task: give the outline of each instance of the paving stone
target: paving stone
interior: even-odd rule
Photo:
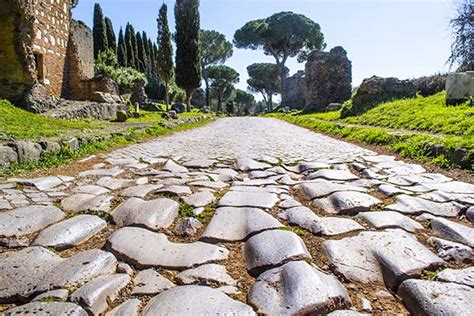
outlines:
[[[469,221],[474,223],[474,206],[472,207],[470,207],[466,212],[466,217]]]
[[[333,236],[359,230],[365,230],[362,226],[356,222],[350,219],[334,217],[318,217],[311,209],[301,206],[284,211],[280,216],[289,222],[290,224],[295,225],[307,230],[316,235]]]
[[[356,180],[360,178],[348,171],[340,170],[328,169],[324,169],[313,173],[309,174],[307,178],[310,180],[319,178],[328,180],[339,181],[347,181]]]
[[[343,192],[336,192],[332,194],[325,198],[317,199],[313,200],[313,205],[319,208],[328,213],[333,214],[353,214],[364,211],[368,211],[372,207],[376,205],[381,204],[383,202],[368,194],[360,192],[350,191],[345,191]]]
[[[177,225],[175,230],[175,234],[179,236],[194,236],[203,225],[202,224],[198,219],[192,217],[188,217],[186,218],[180,219]]]
[[[405,230],[409,232],[415,232],[416,230],[420,230],[424,228],[423,226],[414,220],[409,217],[393,211],[383,211],[379,212],[365,212],[357,215],[369,224],[378,229],[391,228],[400,228]]]
[[[229,285],[234,286],[238,284],[227,272],[226,267],[221,265],[215,264],[206,264],[193,269],[183,271],[176,276],[176,280],[178,284],[183,285],[197,284],[210,286],[215,285]]]
[[[367,190],[363,188],[350,185],[340,184],[325,180],[319,179],[314,181],[310,182],[303,183],[295,187],[307,198],[313,200],[313,199],[325,197],[333,193],[338,192],[350,191],[367,192]]]
[[[196,160],[191,160],[184,163],[183,166],[190,168],[210,168],[215,162],[214,160],[204,159],[194,159]]]
[[[279,159],[269,155],[262,155],[255,159],[256,160],[260,162],[263,162],[268,163],[274,165],[281,163]]]
[[[115,177],[123,173],[125,171],[119,168],[112,168],[110,169],[93,169],[89,170],[79,173],[79,177]]]
[[[252,236],[266,230],[282,227],[284,226],[275,218],[262,210],[254,208],[242,208],[222,207],[217,209],[214,215],[200,239],[200,240],[208,242],[226,242],[243,241]]]
[[[5,201],[0,201],[0,210],[10,210],[14,208],[10,205],[11,204]]]
[[[134,298],[133,299],[129,299],[123,303],[106,313],[106,316],[138,316],[141,303],[142,302],[138,299]]]
[[[129,265],[123,262],[119,262],[121,263],[118,263],[116,271],[118,272],[116,273],[123,273],[131,276],[132,274],[133,276],[134,272],[133,268]]]
[[[49,177],[38,178],[30,179],[20,179],[16,178],[8,179],[9,182],[13,182],[26,186],[33,186],[37,188],[38,190],[43,191],[51,189],[56,187],[62,184],[64,182],[59,177],[51,176]]]
[[[396,195],[405,194],[410,194],[410,192],[408,191],[392,185],[385,184],[378,186],[378,192],[380,192],[382,194],[387,197],[391,197]]]
[[[32,243],[32,245],[47,247],[51,247],[58,250],[63,250],[74,247],[83,243],[108,226],[107,225],[106,221],[96,216],[90,215],[79,215],[53,225],[41,231]]]
[[[6,311],[4,314],[8,316],[13,315],[57,315],[80,316],[88,316],[87,312],[80,306],[73,303],[57,302],[50,302],[46,303],[42,302],[33,302],[28,304],[16,307]]]
[[[187,197],[183,197],[183,201],[187,204],[191,206],[196,208],[205,206],[215,201],[215,197],[211,192],[207,191],[201,191],[203,192],[198,192],[191,195]]]
[[[404,304],[413,315],[467,315],[472,309],[472,303],[474,300],[474,289],[470,287],[461,285],[454,283],[448,283],[423,280],[406,280],[401,285],[398,291],[398,295],[403,299]]]
[[[215,181],[220,181],[227,182],[233,181],[238,175],[238,174],[235,170],[228,168],[220,168],[212,170],[212,173],[216,173],[218,176],[217,180],[215,178]]]
[[[327,162],[314,161],[312,162],[305,162],[298,164],[297,168],[300,173],[302,172],[309,171],[324,169],[328,169],[331,168],[331,164],[325,163]]]
[[[468,286],[472,288],[474,287],[474,267],[470,267],[458,270],[452,269],[446,269],[438,273],[437,278],[438,281],[450,282]]]
[[[474,184],[464,183],[466,182],[454,181],[450,181],[452,182],[438,183],[432,183],[426,184],[430,187],[437,190],[447,192],[445,193],[466,194],[474,194]]]
[[[192,192],[190,188],[186,186],[176,185],[169,185],[171,186],[166,186],[163,188],[156,191],[157,194],[161,193],[177,195],[179,196],[184,195],[188,195],[192,194]]]
[[[405,163],[401,161],[387,161],[383,162],[377,163],[377,168],[382,169],[385,173],[389,174],[406,175],[415,175],[420,174],[426,172],[426,171],[422,166],[414,164],[411,164]]]
[[[64,211],[69,212],[74,212],[74,213],[91,211],[92,212],[100,211],[109,212],[110,210],[113,197],[108,195],[100,195],[96,196],[91,194],[75,194],[65,198],[61,202],[61,207]]]
[[[180,286],[162,293],[151,299],[141,315],[145,316],[166,315],[188,315],[192,314],[197,315],[256,315],[250,306],[230,298],[218,290],[203,286],[189,285],[187,286]]]
[[[408,278],[418,278],[423,270],[434,270],[439,267],[444,265],[444,261],[429,250],[410,235],[404,232],[390,231],[385,232],[362,232],[358,235],[354,237],[350,237],[339,240],[328,240],[323,242],[323,248],[327,255],[331,265],[338,274],[342,274],[347,280],[367,283],[384,281],[386,285],[389,289],[395,290],[401,282]]]
[[[159,273],[152,269],[147,269],[149,270],[140,271],[134,279],[135,286],[133,289],[132,294],[137,295],[155,295],[175,287],[175,284],[159,274]]]
[[[211,189],[220,190],[225,188],[229,185],[221,181],[193,181],[186,184],[193,186],[207,188]]]
[[[186,173],[190,171],[185,167],[182,166],[178,164],[172,160],[168,160],[164,166],[163,165],[163,170],[168,171],[172,173]]]
[[[435,218],[431,220],[431,227],[435,236],[455,242],[461,243],[474,248],[474,229],[470,227],[442,218]]]
[[[222,197],[218,204],[219,206],[240,207],[253,207],[270,209],[274,207],[279,200],[277,195],[273,193],[257,192],[251,192],[229,191]]]
[[[244,186],[231,186],[230,191],[241,192],[245,192],[266,193],[276,193],[274,194],[288,193],[288,190],[283,189],[280,187],[273,186],[271,187],[264,187]]]
[[[290,262],[280,267],[265,272],[260,275],[250,289],[248,297],[250,305],[254,306],[258,314],[273,315],[280,315],[325,314],[339,308],[350,307],[350,300],[346,291],[341,283],[333,276],[323,272],[311,265],[303,261]]]
[[[368,315],[370,314],[365,314],[357,312],[353,310],[337,310],[333,312],[332,312],[326,315],[329,316],[357,316]]]
[[[277,175],[275,172],[269,171],[268,170],[262,171],[257,170],[255,171],[251,171],[249,175],[251,179],[263,179]]]
[[[116,190],[121,189],[132,186],[137,183],[133,180],[125,179],[120,179],[109,177],[103,177],[98,180],[96,184],[111,190]]]
[[[419,198],[406,195],[399,195],[395,200],[395,204],[388,205],[386,209],[412,215],[418,215],[424,212],[439,216],[450,217],[455,217],[462,211],[464,207],[457,203],[452,202],[446,203],[438,203]]]
[[[69,296],[69,291],[65,289],[59,289],[57,290],[53,290],[39,295],[32,300],[33,301],[43,301],[43,302],[47,301],[66,302]]]
[[[52,224],[58,222],[67,216],[59,209],[53,206],[42,206],[34,205],[18,208],[10,211],[0,212],[0,244],[8,243],[8,240],[20,240],[29,235],[37,232]]]
[[[172,224],[177,217],[179,212],[179,205],[176,201],[166,198],[147,201],[137,198],[130,198],[118,206],[111,214],[114,221],[119,227],[128,226],[139,226],[151,229],[152,230],[157,230],[167,228],[172,225]]]
[[[117,298],[120,291],[127,286],[131,279],[127,274],[115,274],[111,275],[101,276],[89,282],[74,292],[71,296],[71,301],[81,305],[93,315],[99,315],[107,310],[109,306],[109,302],[112,303]]]
[[[271,230],[263,232],[252,237],[245,243],[244,252],[247,270],[251,276],[257,276],[266,270],[279,266],[287,262],[304,259],[312,259],[302,239],[293,232],[284,230]]]
[[[105,160],[105,161],[112,165],[125,165],[132,164],[140,162],[134,158],[129,157],[125,158],[111,157],[106,159]]]
[[[237,160],[237,168],[241,171],[248,172],[246,171],[264,170],[272,167],[272,165],[254,160],[249,158],[241,158]]]
[[[292,198],[291,198],[284,200],[277,205],[281,208],[286,209],[292,208],[295,207],[302,206],[300,202],[297,201]]]
[[[448,261],[453,260],[460,263],[468,263],[472,262],[473,257],[474,253],[472,248],[468,246],[459,243],[453,242],[438,238],[434,237],[431,237],[426,241],[435,248],[439,257],[443,259]]]
[[[227,259],[229,252],[227,249],[213,245],[201,242],[187,243],[174,243],[169,241],[166,235],[162,234],[154,233],[145,229],[131,227],[127,227],[118,230],[111,236],[106,245],[117,257],[140,268],[157,267],[173,269],[184,269],[193,267],[197,265]]]
[[[160,189],[163,188],[163,184],[142,184],[144,185],[139,185],[130,187],[123,190],[119,193],[120,196],[129,197],[134,197],[143,198],[147,195],[152,192]]]

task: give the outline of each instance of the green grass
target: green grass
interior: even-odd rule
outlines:
[[[162,113],[163,112],[156,112],[152,111],[140,110],[140,117],[138,118],[129,118],[126,122],[133,123],[150,123],[163,121],[166,120],[161,117]],[[191,112],[187,112],[179,114],[179,117],[182,118],[194,117],[203,115],[203,113],[201,113],[197,110],[195,110]]]

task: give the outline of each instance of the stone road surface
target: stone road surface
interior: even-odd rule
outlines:
[[[472,264],[474,241],[474,186],[439,174],[428,173],[422,166],[406,163],[273,119],[251,118],[231,118],[219,120],[203,127],[132,146],[93,158],[95,165],[80,161],[74,174],[36,178],[12,179],[0,185],[0,314],[107,315],[290,315],[313,314],[348,315],[374,314],[471,315],[474,298],[474,269]]]

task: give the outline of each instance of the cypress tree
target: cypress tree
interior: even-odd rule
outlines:
[[[137,70],[139,70],[139,62],[138,53],[137,42],[136,33],[133,26],[131,26],[131,49],[133,50],[134,60],[134,68]]]
[[[173,50],[171,40],[171,34],[169,28],[168,18],[167,13],[167,5],[163,4],[159,11],[158,26],[158,38],[159,48],[155,57],[156,59],[156,64],[157,72],[161,79],[164,83],[165,87],[165,99],[168,111],[169,97],[169,86],[171,81],[173,77]]]
[[[100,4],[96,3],[94,7],[93,35],[94,49],[94,57],[97,58],[100,52],[106,50],[108,46],[105,22],[102,10]]]
[[[126,67],[127,65],[127,53],[124,36],[123,34],[123,30],[121,27],[120,29],[118,41],[118,49],[117,53],[119,65],[123,67]]]
[[[142,34],[142,38],[144,50],[144,52],[146,63],[146,69],[145,69],[147,76],[150,76],[151,58],[149,50],[148,41],[148,37],[145,31],[143,31]]]
[[[134,37],[134,33],[133,28],[128,22],[125,31],[125,44],[127,55],[127,67],[136,68],[135,52],[133,46],[133,42],[132,37]]]
[[[146,59],[146,55],[144,47],[143,39],[142,38],[141,33],[138,32],[136,35],[137,45],[137,53],[138,59],[137,57],[138,63],[138,70],[143,73],[147,72],[146,71],[147,63]]]
[[[107,16],[105,19],[106,31],[108,48],[113,50],[113,51],[117,53],[117,41],[115,33],[113,27],[112,21]]]
[[[176,84],[186,92],[186,96],[187,110],[190,111],[190,104],[193,93],[201,85],[201,69],[200,62],[201,58],[200,47],[200,27],[199,0],[177,0],[175,6],[176,34],[176,44],[177,48],[176,57]]]

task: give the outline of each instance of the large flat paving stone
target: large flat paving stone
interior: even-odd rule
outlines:
[[[369,224],[378,229],[393,228],[400,228],[405,230],[409,232],[415,232],[416,230],[420,230],[424,228],[422,225],[409,217],[394,211],[383,211],[379,212],[364,212],[357,215]]]
[[[453,260],[459,263],[469,263],[474,261],[474,251],[471,247],[455,242],[449,241],[444,239],[433,237],[431,237],[426,241],[436,249],[436,254],[441,258],[447,261]]]
[[[136,184],[136,181],[128,179],[121,179],[109,177],[103,177],[98,180],[96,184],[100,186],[104,187],[110,190],[116,190],[121,189],[132,186]]]
[[[123,303],[106,313],[106,316],[138,316],[141,303],[140,299],[133,298],[129,299]]]
[[[296,187],[303,195],[309,199],[313,200],[313,199],[325,197],[333,193],[338,192],[350,191],[367,192],[367,190],[361,187],[351,185],[343,184],[336,183],[322,179],[319,179],[311,182],[307,182],[297,185]]]
[[[11,179],[7,180],[10,182],[14,182],[25,186],[31,186],[35,187],[39,190],[42,191],[51,189],[63,184],[63,180],[59,177],[53,176],[49,176],[51,177],[46,177],[30,179]]]
[[[244,249],[244,253],[247,271],[253,276],[257,276],[266,270],[276,267],[291,261],[306,259],[312,259],[302,239],[293,232],[284,230],[277,229],[263,232],[250,238],[246,243]]]
[[[354,237],[350,237],[339,240],[330,240],[323,242],[322,246],[328,257],[332,268],[338,273],[343,275],[348,280],[366,283],[384,281],[385,285],[391,290],[395,290],[402,281],[409,278],[418,278],[423,270],[434,270],[444,265],[444,261],[429,250],[410,235],[408,233],[391,231],[392,232],[362,232],[358,235]]]
[[[330,214],[354,214],[360,212],[369,210],[373,206],[383,203],[380,200],[368,194],[360,192],[350,191],[345,191],[343,192],[336,192],[332,194],[325,198],[317,199],[313,200],[313,205],[317,207]]]
[[[69,212],[74,212],[74,213],[91,211],[93,212],[97,211],[109,212],[110,210],[113,197],[109,195],[99,195],[97,196],[93,194],[75,194],[65,198],[61,202],[61,207],[64,211]]]
[[[9,316],[18,315],[57,315],[80,316],[88,316],[88,314],[82,307],[78,305],[73,303],[57,302],[50,302],[46,303],[42,302],[33,302],[28,304],[16,307],[6,311],[5,315]]]
[[[131,280],[130,276],[123,274],[116,274],[112,275],[101,276],[89,282],[74,292],[71,296],[71,301],[82,305],[89,312],[94,315],[98,315],[104,312],[108,309],[110,303],[116,299],[119,293]]]
[[[101,186],[95,185],[83,185],[77,187],[72,190],[73,193],[80,194],[100,195],[109,193],[111,191]]]
[[[435,182],[427,184],[427,186],[432,187],[430,188],[434,189],[448,193],[459,194],[474,194],[474,184],[466,183],[467,182],[454,181],[450,181],[452,182],[447,182],[441,183]]]
[[[346,170],[326,169],[322,169],[310,174],[306,177],[310,180],[315,179],[323,179],[337,181],[348,181],[357,180],[360,178],[359,177]]]
[[[191,195],[187,197],[183,197],[183,201],[187,204],[193,207],[201,207],[205,206],[214,202],[216,198],[215,197],[211,192],[207,191],[201,191],[203,192],[198,192]]]
[[[400,195],[396,197],[395,204],[388,205],[386,209],[412,215],[418,215],[424,212],[439,216],[448,217],[456,217],[465,207],[459,204],[454,202],[442,203],[438,203],[427,200],[420,198],[407,195]]]
[[[40,232],[33,242],[32,245],[47,247],[51,247],[58,250],[64,250],[81,244],[85,242],[107,226],[107,222],[97,216],[91,215],[79,215],[48,227]]]
[[[134,197],[143,198],[150,193],[157,190],[161,189],[163,186],[162,184],[144,184],[140,185],[134,186],[124,189],[119,194],[120,196],[129,197]]]
[[[170,289],[176,286],[173,283],[161,275],[153,269],[148,269],[139,272],[135,277],[134,280],[135,287],[133,289],[132,294],[137,295],[156,295],[162,292]]]
[[[187,243],[174,243],[169,241],[166,235],[152,232],[145,229],[132,227],[126,227],[116,231],[110,238],[107,243],[107,248],[111,250],[117,257],[140,268],[159,267],[173,269],[187,269],[202,264],[227,259],[229,251],[225,248],[201,242]]]
[[[206,264],[193,269],[186,270],[178,274],[176,277],[177,282],[182,285],[188,285],[193,284],[206,285],[210,286],[214,284],[235,286],[237,283],[227,272],[226,267],[221,265],[215,264]]]
[[[181,173],[186,173],[190,171],[185,167],[178,164],[172,160],[171,159],[167,161],[163,167],[163,170],[178,174]]]
[[[441,238],[467,245],[472,248],[474,248],[474,228],[469,227],[443,218],[433,218],[431,221],[431,227],[435,235]]]
[[[474,288],[474,267],[469,267],[467,268],[458,270],[452,269],[446,269],[438,273],[437,278],[438,281],[450,282],[459,284],[469,286]]]
[[[269,209],[273,208],[279,200],[277,195],[273,193],[261,192],[254,192],[250,191],[246,192],[236,191],[229,191],[224,195],[218,203],[219,206],[240,207],[253,207]]]
[[[350,307],[350,301],[347,293],[342,284],[338,281],[336,277],[325,273],[304,261],[298,261],[296,262],[290,262],[280,267],[265,272],[260,275],[250,289],[248,296],[249,304],[253,306],[259,314],[270,315],[305,315],[310,314],[319,315],[328,313],[336,309]]]
[[[271,215],[260,209],[254,208],[242,208],[222,207],[217,210],[200,239],[200,240],[208,242],[230,242],[246,240],[248,237],[266,230],[283,227],[281,223]]]
[[[0,244],[7,243],[11,240],[17,240],[21,241],[22,237],[35,233],[50,225],[60,221],[67,216],[58,208],[53,206],[45,206],[33,205],[15,209],[10,211],[0,212]]]
[[[404,304],[413,315],[468,315],[472,313],[472,303],[474,300],[474,289],[470,287],[453,283],[448,283],[424,280],[405,280],[400,286],[398,290],[398,294],[403,300]]]
[[[272,165],[262,162],[257,161],[249,158],[241,158],[237,160],[237,168],[241,171],[248,172],[246,171],[264,170],[272,167]]]
[[[179,209],[179,205],[176,201],[166,198],[147,201],[137,198],[130,198],[117,207],[112,213],[112,217],[115,223],[119,226],[132,226],[130,225],[141,226],[153,230],[157,230],[169,227],[178,216]]]
[[[109,169],[92,169],[79,173],[79,177],[115,177],[123,173],[125,171],[119,168],[111,168]]]
[[[252,308],[245,304],[230,298],[218,290],[203,286],[189,285],[187,286],[180,286],[162,293],[151,299],[141,315],[145,316],[166,315],[256,315]]]

